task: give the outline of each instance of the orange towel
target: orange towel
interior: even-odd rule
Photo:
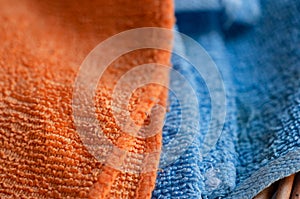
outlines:
[[[145,0],[141,1],[121,0],[100,0],[90,1],[54,0],[50,1],[26,0],[0,0],[0,134],[0,198],[88,198],[150,198],[155,183],[156,171],[129,173],[110,167],[99,161],[88,152],[76,130],[72,114],[72,96],[75,79],[81,63],[88,54],[98,43],[115,34],[129,29],[143,27],[155,27],[172,28],[174,21],[172,0],[161,1]],[[98,85],[95,102],[97,117],[106,137],[111,140],[114,145],[125,150],[138,154],[161,149],[161,134],[146,138],[138,138],[130,135],[120,129],[113,118],[110,100],[114,86],[120,77],[136,65],[155,62],[170,66],[170,53],[160,50],[144,49],[128,53],[114,61],[105,72]],[[147,114],[159,99],[160,104],[165,105],[167,94],[166,89],[158,85],[151,84],[138,89],[133,93],[128,108],[134,121],[141,126],[147,124]],[[140,72],[139,76],[150,75],[168,80],[168,74],[158,70],[150,72]],[[129,159],[123,165],[142,167],[141,163],[135,163],[135,158]],[[154,159],[154,163],[157,167],[159,154]]]

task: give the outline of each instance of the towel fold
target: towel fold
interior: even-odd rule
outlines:
[[[118,127],[113,116],[111,103],[112,91],[119,78],[139,64],[158,63],[170,66],[170,53],[158,50],[148,49],[138,50],[117,58],[108,68],[100,80],[95,96],[95,113],[86,113],[82,111],[81,117],[73,118],[72,101],[75,81],[80,65],[91,50],[102,41],[113,35],[129,29],[152,26],[172,29],[174,18],[172,1],[164,1],[160,2],[150,0],[133,2],[125,0],[109,1],[37,1],[33,0],[17,1],[5,1],[0,1],[0,149],[0,198],[145,198],[149,198],[154,187],[156,174],[155,170],[144,172],[127,172],[127,170],[145,167],[143,154],[152,150],[160,151],[161,143],[161,132],[149,138],[140,138],[131,136]],[[131,157],[120,157],[114,161],[124,166],[123,171],[111,167],[90,154],[83,142],[73,121],[78,120],[88,133],[94,133],[90,127],[90,118],[85,118],[86,114],[96,114],[98,120],[105,136],[116,147],[133,153]],[[142,127],[147,121],[147,112],[151,111],[157,101],[164,107],[167,95],[167,90],[159,85],[145,85],[134,92],[127,109],[131,114],[131,118]],[[159,78],[168,81],[168,73],[157,70],[148,71],[144,70],[136,74],[141,78]],[[100,156],[106,154],[106,148],[99,143],[97,150]],[[151,162],[157,167],[159,156],[158,152]],[[113,50],[119,46],[111,46],[107,51]],[[89,88],[82,89],[88,92]]]
[[[222,133],[218,141],[208,154],[201,154],[202,138],[207,131],[211,110],[208,92],[202,77],[193,71],[196,66],[191,66],[180,58],[173,56],[174,68],[183,72],[192,83],[201,105],[193,110],[202,115],[200,131],[194,131],[195,138],[186,149],[184,154],[170,166],[159,172],[152,198],[219,198],[250,199],[272,183],[282,178],[300,170],[300,138],[300,103],[299,99],[300,87],[300,54],[298,49],[300,20],[299,15],[300,3],[292,0],[282,1],[265,0],[261,1],[252,1],[201,1],[201,6],[190,1],[181,2],[177,1],[176,14],[178,30],[193,38],[202,45],[215,62],[221,74],[226,90],[227,101],[226,105],[227,115]],[[181,110],[171,95],[171,112],[167,114],[166,128],[164,128],[163,140],[171,139],[176,127],[171,128],[167,125],[179,123],[179,119],[173,116]],[[191,52],[189,44],[183,42],[186,53],[192,56],[200,56],[199,52]],[[177,81],[171,75],[171,83]],[[220,5],[210,7],[213,2]],[[183,91],[181,95],[192,95]],[[195,119],[190,117],[191,122]]]

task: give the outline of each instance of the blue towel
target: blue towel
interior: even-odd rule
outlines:
[[[226,95],[226,119],[217,143],[213,145],[208,153],[204,153],[205,135],[209,133],[208,129],[212,110],[210,92],[203,77],[197,73],[197,69],[186,60],[176,55],[172,58],[173,68],[185,77],[193,89],[195,95],[187,89],[178,89],[182,80],[172,73],[170,87],[175,90],[169,94],[170,110],[167,114],[163,134],[163,150],[155,189],[151,198],[233,198],[242,199],[252,198],[269,185],[282,178],[300,170],[300,2],[292,0],[275,1],[271,0],[198,0],[175,0],[178,31],[188,35],[200,43],[214,61],[222,77]],[[189,44],[183,41],[175,41],[175,45],[181,45],[186,54],[191,57],[198,56],[197,52],[191,52]],[[180,105],[180,99],[187,99],[193,95],[197,97],[198,104],[191,100],[192,108]],[[199,124],[200,127],[190,128],[184,132],[177,130],[190,124]],[[179,157],[167,151],[183,151]],[[189,109],[190,117],[184,119],[183,112]],[[168,144],[175,139],[177,144]]]

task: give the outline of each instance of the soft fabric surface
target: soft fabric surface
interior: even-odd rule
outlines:
[[[203,134],[207,128],[210,112],[209,97],[207,89],[201,77],[197,76],[193,67],[177,56],[173,56],[174,68],[186,76],[197,94],[200,104],[194,111],[200,113],[201,119],[201,130],[188,132],[196,135],[196,139],[188,147],[179,145],[174,148],[187,147],[186,151],[177,161],[159,171],[155,189],[151,198],[222,198],[247,199],[253,197],[272,183],[282,178],[300,170],[300,53],[299,49],[300,37],[300,2],[291,0],[281,1],[266,0],[258,1],[249,0],[241,1],[228,0],[220,1],[209,1],[204,0],[194,4],[192,0],[183,2],[179,0],[175,4],[178,30],[197,40],[208,52],[214,60],[222,74],[227,96],[227,117],[223,131],[216,146],[206,155],[201,154],[201,147],[203,143]],[[166,123],[163,133],[163,142],[165,146],[176,135],[180,119],[179,115],[182,110],[174,96],[170,94],[171,111],[167,115]],[[195,52],[189,52],[189,46],[185,46],[187,53],[198,56]],[[181,95],[186,96],[191,94],[182,89]],[[171,85],[177,81],[171,76]],[[191,117],[189,121],[194,123],[195,118]],[[165,158],[162,154],[161,163]]]
[[[10,1],[2,0],[0,4],[0,144],[0,198],[144,198],[150,198],[155,183],[156,171],[129,173],[126,169],[143,167],[143,162],[147,162],[142,154],[154,150],[160,151],[161,143],[161,133],[145,139],[131,136],[119,129],[112,116],[111,100],[112,90],[119,77],[137,65],[148,63],[159,63],[170,66],[170,53],[151,49],[138,50],[127,54],[117,59],[109,66],[99,84],[95,101],[97,117],[105,134],[116,146],[133,153],[132,157],[121,157],[117,162],[123,166],[125,170],[118,170],[105,165],[90,154],[82,143],[74,124],[74,119],[72,115],[72,98],[74,83],[81,62],[96,45],[110,36],[129,29],[148,26],[168,28],[172,28],[174,20],[173,2],[169,1],[158,1],[146,0],[133,3],[129,0],[108,1],[104,0],[90,1],[44,1],[26,0],[22,1],[14,0]],[[147,123],[147,114],[158,100],[164,107],[167,96],[167,90],[157,85],[150,85],[137,89],[134,93],[127,108],[135,122],[141,126]],[[168,74],[153,70],[151,71],[141,71],[136,75],[141,78],[150,77],[168,80]],[[159,152],[152,160],[154,166],[158,166]],[[89,128],[89,122],[82,119],[82,124]]]
[[[191,94],[189,90],[181,89],[182,81],[171,75],[170,87],[176,88],[176,94],[169,92],[170,109],[167,114],[162,138],[160,134],[144,139],[133,137],[120,130],[113,119],[110,101],[114,85],[122,75],[137,65],[154,62],[169,65],[170,53],[162,51],[146,49],[130,53],[117,59],[108,69],[99,84],[95,101],[97,117],[106,136],[118,147],[137,155],[130,157],[120,157],[118,163],[128,170],[143,167],[146,160],[143,154],[153,150],[159,151],[161,145],[168,146],[167,151],[187,150],[170,165],[162,166],[165,161],[173,158],[162,154],[160,167],[157,172],[144,172],[130,173],[109,167],[92,156],[82,143],[74,124],[72,113],[72,98],[74,82],[81,62],[98,43],[115,34],[128,29],[148,26],[172,28],[174,22],[172,2],[147,0],[139,1],[120,0],[112,1],[64,1],[0,0],[0,7],[0,198],[88,198],[150,198],[152,192],[152,198],[251,198],[273,182],[300,170],[300,69],[299,64],[300,22],[299,17],[300,3],[296,1],[248,0],[241,1],[233,0],[175,0],[178,30],[189,35],[202,45],[214,60],[222,75],[226,91],[227,116],[223,131],[217,143],[208,154],[203,154],[204,138],[211,115],[209,92],[203,80],[189,63],[174,55],[172,60],[174,69],[184,76],[193,88],[200,104],[188,103],[189,113],[188,122],[181,124],[183,107],[178,98],[189,101]],[[137,124],[144,126],[147,122],[147,116],[157,101],[166,106],[167,93],[165,88],[155,85],[149,85],[137,90],[132,97],[128,108]],[[155,71],[141,72],[138,77],[149,76],[168,80],[168,74]],[[188,44],[184,40],[174,45],[181,45],[186,54],[197,57],[197,52],[190,52]],[[201,128],[182,128],[188,131],[177,133],[180,126],[187,127],[198,122]],[[81,123],[89,128],[88,118],[83,114]],[[158,153],[153,160],[153,165],[158,166]],[[168,145],[175,137],[178,141],[176,145]],[[191,143],[185,143],[191,135],[195,137]]]

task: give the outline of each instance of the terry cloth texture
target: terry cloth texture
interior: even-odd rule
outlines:
[[[299,48],[300,40],[300,2],[291,0],[279,1],[268,0],[256,1],[251,0],[239,1],[233,0],[223,1],[203,1],[201,6],[194,7],[193,1],[184,1],[185,5],[179,0],[175,6],[178,30],[197,40],[207,51],[214,60],[222,75],[226,89],[227,103],[227,116],[224,128],[218,142],[208,155],[203,156],[200,149],[203,144],[203,134],[209,120],[210,109],[207,90],[202,78],[197,76],[193,67],[177,56],[173,56],[174,68],[187,77],[193,86],[201,105],[193,111],[201,113],[201,131],[185,132],[196,135],[195,139],[179,159],[159,172],[152,198],[166,199],[171,198],[219,198],[250,199],[272,183],[282,178],[300,170],[300,52]],[[182,110],[178,104],[175,97],[170,94],[170,111],[167,115],[166,124],[163,130],[163,144],[165,145],[177,134],[176,125],[181,124],[179,115]],[[191,94],[181,89],[181,95],[186,96]],[[186,53],[190,53],[188,45],[185,45]],[[171,85],[177,81],[171,76]],[[219,3],[219,6],[211,6],[212,2]],[[192,124],[196,118],[191,117],[189,120]],[[187,146],[179,144],[174,149]],[[165,157],[162,153],[161,162],[163,162]],[[190,56],[198,55],[193,51]]]
[[[125,30],[141,27],[155,27],[172,28],[174,20],[173,4],[170,0],[164,1],[145,0],[141,1],[122,0],[108,1],[104,0],[88,1],[57,0],[51,1],[19,0],[0,0],[0,142],[0,198],[144,198],[150,198],[155,182],[156,172],[140,173],[128,173],[105,166],[89,153],[82,143],[80,138],[75,128],[72,116],[72,96],[74,83],[80,64],[90,51],[103,40],[115,34]],[[125,168],[135,167],[139,168],[145,160],[140,158],[139,153],[161,149],[161,133],[149,138],[135,138],[120,130],[112,117],[111,102],[112,89],[122,74],[138,65],[148,63],[160,63],[164,65],[170,65],[170,53],[158,50],[145,49],[131,52],[115,60],[109,67],[98,84],[95,103],[97,116],[105,135],[117,146],[126,150],[133,152],[135,156],[119,160]],[[147,114],[158,100],[164,106],[167,97],[166,89],[157,85],[148,85],[136,90],[130,100],[129,110],[133,119],[142,126],[147,119]],[[168,74],[155,71],[139,72],[140,79],[149,75],[168,80]],[[153,162],[157,166],[159,158],[157,155]]]

